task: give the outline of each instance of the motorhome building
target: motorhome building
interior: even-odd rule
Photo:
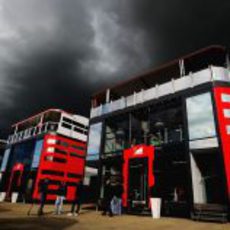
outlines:
[[[123,188],[122,200],[124,209],[130,212],[144,212],[149,210],[149,199],[154,189],[154,196],[162,198],[162,215],[169,216],[185,216],[209,218],[227,217],[230,198],[230,85],[229,62],[227,50],[220,46],[211,46],[180,58],[153,70],[147,72],[133,79],[107,89],[92,96],[92,102],[88,146],[88,160],[99,160],[100,191],[97,196],[102,199],[104,195],[104,187],[105,177],[110,176],[114,184],[121,184]]]

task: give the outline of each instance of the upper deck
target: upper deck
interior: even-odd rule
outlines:
[[[92,98],[91,118],[98,117],[111,112],[127,108],[128,107],[165,96],[209,82],[218,81],[230,82],[229,63],[228,54],[226,48],[219,46],[211,46],[177,59],[158,68],[142,74],[132,79],[115,86],[111,87],[96,94]]]
[[[12,144],[40,135],[45,134],[49,132],[60,134],[64,136],[79,140],[85,142],[86,142],[87,138],[88,128],[88,118],[78,115],[71,114],[59,109],[50,109],[45,111],[25,119],[12,125],[11,133],[8,138],[7,144]]]

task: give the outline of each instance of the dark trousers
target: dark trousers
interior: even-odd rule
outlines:
[[[43,215],[44,213],[43,214],[43,209],[45,205],[46,199],[47,194],[45,193],[41,193],[40,196],[40,205],[38,211],[38,215]]]
[[[71,211],[71,213],[75,213],[75,211],[78,215],[80,210],[81,204],[81,200],[79,199],[76,200],[74,200],[72,204]],[[77,204],[77,208],[76,210],[76,206]]]
[[[103,207],[104,205],[103,212],[102,214],[105,215],[108,213],[111,217],[113,215],[111,207],[111,199],[106,199],[105,198],[104,203]]]

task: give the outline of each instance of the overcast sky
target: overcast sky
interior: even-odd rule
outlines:
[[[54,107],[85,115],[89,115],[90,96],[93,92],[120,81],[142,71],[168,61],[179,56],[211,44],[221,44],[229,47],[230,39],[229,24],[230,0],[224,0],[215,1],[209,0],[122,0],[0,0],[0,136],[4,136],[6,129],[10,124],[35,113],[50,107]]]

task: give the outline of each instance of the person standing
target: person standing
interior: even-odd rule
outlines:
[[[112,199],[111,204],[112,213],[115,215],[121,215],[122,213],[122,199],[123,187],[121,183],[117,183],[113,190],[114,190],[114,195]]]
[[[79,214],[82,201],[83,187],[83,181],[81,180],[77,186],[75,192],[75,196],[72,204],[71,211],[71,212],[66,215],[70,216],[78,216]],[[76,210],[76,206],[77,204],[77,208]]]
[[[63,202],[66,196],[66,186],[65,182],[61,182],[59,188],[57,192],[57,197],[55,203],[55,213],[56,215],[60,215],[63,210]]]
[[[113,215],[111,207],[111,203],[113,196],[113,192],[111,186],[111,182],[109,178],[107,179],[106,180],[104,189],[104,193],[103,210],[102,215],[106,215],[108,213],[110,217],[113,217]]]
[[[38,214],[39,216],[44,214],[43,210],[45,205],[48,191],[49,180],[50,179],[46,178],[45,179],[40,181],[38,186],[40,195],[40,206],[38,210]]]

